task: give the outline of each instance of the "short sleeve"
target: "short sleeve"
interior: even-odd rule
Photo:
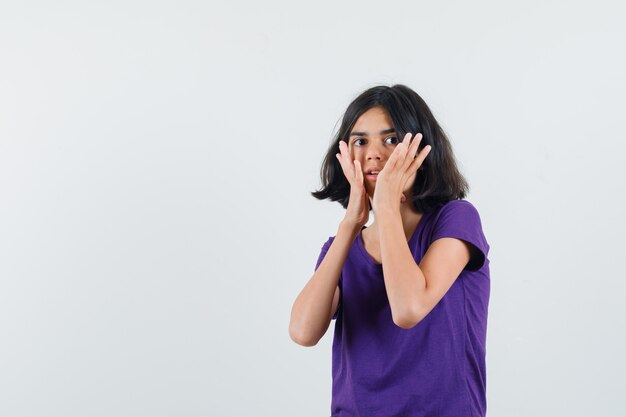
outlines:
[[[334,239],[334,235],[333,237],[329,237],[329,239],[323,245],[315,267],[316,272],[319,267],[319,266],[323,260],[331,245]],[[337,318],[337,314],[340,309],[341,303],[341,299],[340,299],[338,307],[332,318],[332,319],[336,319]],[[339,288],[340,288],[340,292],[342,292],[342,277],[340,276],[338,284]]]
[[[483,232],[481,220],[478,211],[471,203],[466,200],[452,200],[447,203],[441,208],[433,227],[431,238],[431,243],[440,238],[449,237],[461,239],[469,243],[478,249],[468,264],[465,269],[471,271],[476,271],[482,268],[488,259],[489,245]]]
[[[315,268],[316,272],[319,267],[319,266],[323,260],[332,243],[334,239],[334,237],[329,237],[329,238],[323,245],[320,252]]]

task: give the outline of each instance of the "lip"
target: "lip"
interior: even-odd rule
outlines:
[[[375,180],[380,173],[383,169],[383,166],[371,166],[364,170],[364,174],[367,178]],[[379,173],[375,174],[368,174],[373,171],[377,171]]]

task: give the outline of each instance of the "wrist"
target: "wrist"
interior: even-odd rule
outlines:
[[[376,218],[391,216],[396,215],[400,213],[400,206],[389,203],[385,203],[378,206],[373,210]]]
[[[342,232],[354,236],[352,237],[356,237],[360,231],[362,227],[363,226],[344,220],[342,220],[339,225],[338,229],[338,233]]]

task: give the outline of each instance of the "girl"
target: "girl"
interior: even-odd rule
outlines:
[[[347,211],[335,234],[323,244],[314,273],[294,302],[289,328],[290,336],[299,345],[312,346],[318,342],[335,318],[332,352],[332,388],[331,417],[347,416],[484,417],[486,412],[485,344],[490,282],[488,248],[477,209],[464,198],[469,186],[457,168],[450,142],[421,97],[405,85],[372,87],[360,95],[347,107],[340,129],[325,158],[322,168],[322,190],[312,193],[317,198],[338,201]],[[375,221],[366,228],[371,210]]]

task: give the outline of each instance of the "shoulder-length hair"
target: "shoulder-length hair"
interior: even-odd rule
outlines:
[[[450,142],[443,130],[424,101],[415,91],[404,85],[398,84],[391,86],[378,86],[370,88],[362,93],[350,103],[344,115],[338,132],[334,137],[322,163],[321,172],[322,189],[310,193],[319,200],[327,199],[338,201],[346,210],[349,202],[350,186],[335,155],[340,152],[338,143],[342,140],[348,144],[349,135],[359,117],[368,110],[374,107],[383,107],[388,113],[400,142],[409,131],[413,134],[422,133],[423,137],[420,143],[418,153],[427,145],[431,145],[431,149],[416,176],[412,190],[412,203],[418,212],[423,213],[447,201],[465,198],[469,188],[467,181],[458,169]]]

